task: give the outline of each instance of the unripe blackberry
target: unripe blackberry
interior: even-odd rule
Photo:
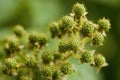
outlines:
[[[72,51],[75,53],[77,52],[78,48],[78,46],[77,41],[69,40],[67,41],[61,41],[58,46],[59,48],[59,52],[63,52]]]
[[[63,41],[61,41],[60,43],[59,41],[58,47],[60,54],[62,52],[66,52],[68,50],[67,43]]]
[[[111,25],[109,20],[104,18],[103,19],[99,19],[98,22],[99,27],[99,31],[109,31]]]
[[[11,53],[13,53],[17,50],[18,46],[18,45],[17,41],[13,40],[12,40],[8,42],[8,48],[9,48]]]
[[[98,46],[103,45],[104,39],[104,37],[101,33],[97,32],[93,35],[92,43],[93,45]]]
[[[69,29],[73,26],[74,22],[74,19],[70,16],[64,16],[59,24],[59,29],[61,32],[62,33],[66,33],[68,30]]]
[[[105,57],[100,54],[96,55],[95,55],[94,59],[95,65],[97,68],[101,68],[105,66],[107,66],[107,64],[105,58]]]
[[[15,59],[11,58],[9,58],[5,60],[5,66],[8,70],[9,69],[15,68],[17,63]]]
[[[41,72],[43,76],[44,77],[48,78],[52,77],[53,71],[54,70],[50,67],[43,67],[41,71]]]
[[[62,55],[58,53],[54,53],[54,60],[60,60],[62,57]]]
[[[92,63],[93,61],[93,54],[87,51],[83,52],[82,51],[80,59],[82,63]]]
[[[47,64],[54,60],[54,55],[51,51],[47,50],[45,50],[42,55],[42,58],[43,62]]]
[[[40,46],[43,46],[47,43],[47,39],[45,35],[44,34],[40,34],[38,37],[38,42]]]
[[[37,60],[35,56],[27,56],[26,58],[25,65],[28,67],[36,67],[37,65]]]
[[[58,22],[54,22],[50,24],[50,29],[49,27],[51,34],[52,39],[53,38],[59,35]]]
[[[74,4],[72,8],[72,12],[74,13],[76,18],[79,19],[80,17],[85,15],[86,10],[83,4],[77,3],[75,4]]]
[[[18,25],[14,27],[16,28],[13,29],[13,31],[17,37],[21,37],[24,36],[25,32],[24,28],[22,26]]]
[[[72,65],[70,63],[66,62],[67,63],[63,63],[60,68],[60,69],[62,73],[68,75],[66,74],[71,74],[73,72]]]
[[[90,21],[84,21],[82,25],[82,27],[80,31],[81,34],[86,37],[87,35],[87,37],[91,37],[93,33],[95,30],[95,24]]]
[[[52,80],[60,80],[60,73],[58,71],[54,71],[53,75],[52,76]]]
[[[29,43],[33,45],[35,45],[36,42],[38,42],[38,38],[39,40],[38,35],[37,33],[32,33],[28,35],[30,36],[28,37],[29,39]]]

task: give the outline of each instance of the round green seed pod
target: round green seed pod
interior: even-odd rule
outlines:
[[[86,51],[84,52],[82,52],[81,55],[80,59],[82,63],[89,63],[93,62],[93,54],[89,53],[91,52]]]
[[[42,68],[41,72],[43,76],[44,77],[48,78],[52,77],[53,71],[54,70],[50,67],[46,67]]]
[[[58,46],[59,50],[59,52],[63,52],[72,51],[75,53],[77,52],[78,48],[78,46],[77,41],[69,40],[67,41],[61,41]]]
[[[77,3],[75,4],[74,4],[72,8],[72,12],[74,13],[76,18],[79,19],[80,17],[85,15],[86,9],[83,4]]]
[[[29,39],[29,43],[33,45],[35,45],[36,41],[37,43],[39,38],[37,33],[32,33],[28,35],[30,36],[28,37]]]
[[[99,19],[98,22],[99,27],[99,31],[109,31],[111,25],[109,20],[104,18],[103,19]]]
[[[40,34],[38,37],[38,42],[40,46],[43,46],[47,43],[47,39],[45,35],[44,34]]]
[[[20,25],[18,25],[14,27],[13,31],[17,37],[21,37],[24,36],[25,32],[24,28]]]
[[[50,24],[49,27],[51,34],[52,39],[53,38],[59,35],[58,22],[54,22]]]
[[[60,43],[59,41],[58,47],[60,54],[62,52],[66,52],[68,50],[67,43],[63,41],[61,41]]]
[[[54,55],[51,51],[47,50],[45,50],[42,55],[42,59],[44,63],[48,64],[52,61],[54,60]]]
[[[67,63],[63,63],[60,68],[60,69],[62,73],[68,75],[66,74],[71,74],[73,72],[72,65],[70,63],[66,62]]]
[[[5,60],[5,66],[8,70],[9,69],[15,68],[17,63],[15,59],[11,58],[9,58]]]
[[[28,67],[36,67],[37,65],[37,60],[35,56],[27,56],[26,58],[25,65]]]
[[[101,33],[97,32],[93,35],[92,43],[93,45],[98,46],[103,45],[104,39],[104,37]]]
[[[11,53],[13,53],[18,49],[18,45],[17,41],[13,40],[12,40],[8,42],[8,47]]]
[[[84,21],[82,25],[82,27],[80,31],[81,34],[86,37],[91,37],[93,34],[95,30],[95,24],[90,21]]]
[[[59,28],[60,32],[64,34],[65,33],[69,30],[67,29],[69,29],[73,26],[74,22],[74,19],[70,16],[64,16],[60,22],[59,23]]]
[[[95,66],[98,68],[101,68],[105,66],[106,66],[107,63],[106,62],[105,57],[100,54],[96,55],[94,57]]]
[[[69,40],[67,44],[68,50],[70,51],[74,51],[72,52],[76,53],[78,49],[78,45],[77,41]]]

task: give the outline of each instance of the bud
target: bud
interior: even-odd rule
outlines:
[[[75,15],[75,16],[78,20],[80,17],[85,15],[86,14],[86,10],[83,4],[77,3],[73,5],[72,11]]]
[[[106,62],[105,57],[100,54],[96,55],[95,55],[94,59],[95,65],[97,68],[101,68],[108,65]]]
[[[80,59],[82,63],[93,63],[93,54],[87,51],[83,52],[82,51]]]
[[[70,16],[64,16],[60,22],[59,24],[59,28],[61,32],[61,33],[65,33],[72,27],[74,23],[74,19]]]
[[[68,75],[66,74],[71,74],[73,72],[72,65],[70,63],[66,62],[67,63],[63,63],[60,68],[60,69],[62,73]]]
[[[11,53],[13,53],[18,49],[18,45],[17,41],[13,40],[12,40],[8,42],[8,47]]]
[[[98,46],[103,45],[104,39],[104,37],[101,33],[97,32],[93,35],[92,43],[93,45]]]
[[[42,55],[42,58],[43,62],[48,64],[49,63],[54,60],[54,55],[51,51],[47,50],[45,50]]]
[[[41,72],[43,76],[43,77],[47,77],[48,78],[52,77],[53,71],[51,67],[43,67]]]
[[[8,70],[9,69],[15,68],[17,63],[15,59],[11,58],[9,58],[5,60],[5,66]]]
[[[37,65],[37,60],[35,56],[27,56],[26,59],[25,65],[28,67],[36,67]]]
[[[87,36],[88,37],[92,37],[94,30],[95,32],[95,26],[96,28],[95,24],[90,21],[84,21],[82,25],[82,27],[80,31],[81,34],[86,37]]]
[[[17,37],[21,37],[24,36],[25,32],[24,28],[22,26],[18,25],[14,27],[13,31]]]
[[[53,38],[59,35],[58,24],[58,22],[54,22],[50,24],[50,29],[52,39]]]
[[[99,31],[109,31],[111,25],[109,20],[104,18],[103,19],[99,19],[98,22],[99,27]]]

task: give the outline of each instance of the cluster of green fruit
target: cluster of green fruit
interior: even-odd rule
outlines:
[[[57,37],[61,40],[58,44],[58,50],[54,51],[53,51],[46,49],[46,44],[48,44],[48,40],[46,36],[42,34],[36,32],[32,33],[27,33],[22,26],[16,26],[13,31],[14,35],[11,36],[4,39],[3,41],[5,56],[2,69],[3,73],[12,76],[17,76],[17,79],[22,80],[38,80],[36,79],[43,80],[60,80],[65,79],[66,76],[74,72],[73,64],[69,62],[69,57],[74,57],[81,61],[81,63],[89,63],[93,66],[100,70],[102,67],[107,66],[107,63],[104,57],[100,54],[98,54],[94,55],[95,51],[93,50],[88,50],[84,47],[87,42],[91,42],[93,44],[90,46],[102,46],[104,41],[104,37],[107,35],[105,34],[110,28],[110,24],[109,20],[104,18],[98,20],[97,24],[93,23],[93,22],[88,20],[86,16],[87,12],[86,9],[83,4],[77,3],[73,5],[72,12],[70,15],[67,15],[57,22],[54,22],[50,24],[50,30],[52,39],[53,38]],[[39,73],[39,77],[37,76]]]

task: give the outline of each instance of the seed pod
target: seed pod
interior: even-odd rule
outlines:
[[[54,22],[50,24],[50,29],[49,27],[51,34],[52,39],[53,38],[59,35],[58,22]]]
[[[62,73],[68,75],[66,74],[71,74],[73,72],[72,65],[70,63],[66,62],[67,63],[63,63],[60,68],[60,69]]]
[[[13,31],[17,37],[23,37],[25,33],[25,32],[24,28],[20,25],[18,25],[14,27]]]
[[[47,39],[45,35],[44,34],[40,34],[38,37],[38,42],[40,46],[43,46],[47,43]]]
[[[26,58],[25,65],[28,67],[36,67],[37,65],[37,60],[35,56],[27,56]]]
[[[66,33],[73,25],[74,23],[74,19],[70,16],[64,16],[60,22],[59,23],[59,29],[62,34]]]
[[[15,59],[11,58],[9,58],[5,60],[5,66],[8,70],[9,69],[15,68],[17,63]]]
[[[85,15],[86,11],[86,10],[83,4],[77,3],[73,5],[72,11],[75,15],[75,16],[78,20],[80,17]]]
[[[100,54],[96,55],[94,57],[95,66],[98,68],[101,68],[108,65],[106,62],[105,57]]]
[[[42,68],[41,72],[43,76],[44,77],[51,78],[53,73],[53,72],[52,68],[47,66],[47,67]]]
[[[44,63],[48,64],[52,61],[54,60],[54,55],[51,51],[47,50],[45,50],[42,55],[42,59]]]
[[[80,59],[82,63],[93,63],[93,54],[87,51],[83,52],[82,51]]]
[[[82,27],[80,31],[81,34],[85,37],[92,37],[93,34],[95,30],[95,24],[90,21],[84,21],[82,25]]]
[[[78,48],[78,46],[77,41],[69,40],[67,41],[61,41],[58,46],[59,48],[59,52],[63,52],[72,51],[75,53],[77,52]]]
[[[96,46],[100,46],[103,45],[104,39],[103,35],[101,33],[97,32],[93,35],[92,44]]]
[[[35,45],[36,42],[38,42],[38,38],[39,40],[38,35],[37,33],[32,33],[30,34],[29,35],[29,43],[33,45]]]
[[[98,22],[99,27],[99,31],[109,31],[111,25],[109,20],[104,18],[103,19],[99,19]]]

